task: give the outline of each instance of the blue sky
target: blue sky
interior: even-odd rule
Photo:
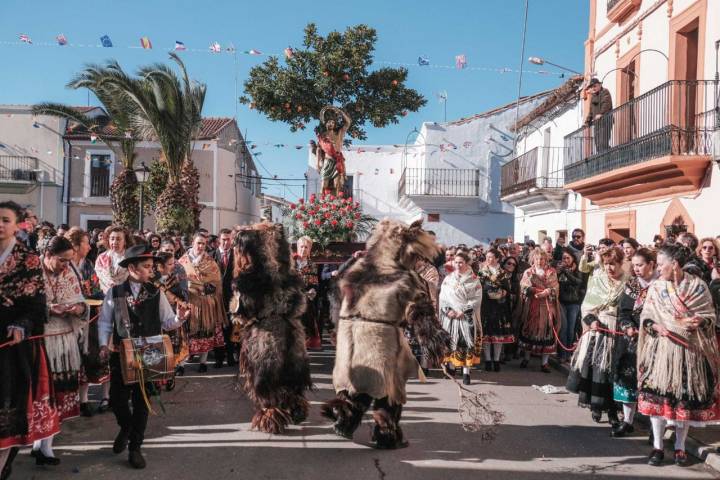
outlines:
[[[312,20],[322,34],[363,22],[378,30],[375,60],[414,63],[421,54],[437,65],[452,65],[456,54],[466,54],[469,67],[519,68],[524,0],[450,0],[446,1],[366,0],[351,2],[316,0],[307,3],[288,0],[243,1],[153,0],[92,1],[6,0],[0,1],[0,103],[27,104],[50,100],[85,106],[87,93],[65,89],[65,84],[86,63],[115,58],[130,72],[140,65],[165,60],[176,40],[204,51],[182,53],[191,76],[209,85],[204,114],[208,116],[235,116],[236,109],[234,57],[207,53],[210,43],[234,44],[239,51],[253,49],[264,52],[281,52],[287,46],[301,46],[303,27]],[[447,120],[471,115],[515,100],[519,74],[420,67],[410,67],[408,85],[422,93],[429,101],[424,108],[401,119],[400,123],[383,129],[369,128],[367,143],[403,143],[408,133],[424,121],[443,121],[443,109],[435,94],[440,91],[448,91]],[[525,60],[530,56],[539,56],[581,72],[583,65],[583,45],[588,29],[588,0],[530,0]],[[242,105],[237,108],[239,126],[251,141],[259,142],[261,173],[301,179],[306,166],[307,150],[275,149],[272,144],[305,145],[312,136],[310,129],[292,135],[284,123],[275,123]],[[524,75],[522,93],[529,94],[558,86],[563,82],[557,75],[528,74]],[[108,34],[116,48],[76,48],[38,45],[52,42],[60,32],[75,44],[98,44],[101,35]],[[238,55],[238,94],[250,69],[267,57]],[[298,186],[285,187],[267,182],[267,192],[292,197],[302,191]],[[35,45],[8,45],[3,42],[18,42],[18,34],[29,34]],[[148,36],[154,45],[152,50],[138,49],[141,36]],[[523,61],[524,69],[558,71],[548,66],[540,67]]]

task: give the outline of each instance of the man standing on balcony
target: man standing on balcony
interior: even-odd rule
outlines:
[[[612,100],[610,93],[606,88],[603,88],[601,81],[596,78],[592,78],[589,83],[586,91],[591,95],[590,100],[590,106],[586,121],[587,126],[594,126],[593,131],[596,149],[596,153],[600,153],[608,150],[613,121],[612,116],[602,117],[613,109]]]

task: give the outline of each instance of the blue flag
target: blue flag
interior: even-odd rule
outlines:
[[[112,41],[108,35],[105,35],[100,38],[100,39],[102,46],[108,48],[113,47]]]
[[[427,57],[419,56],[418,59],[418,65],[421,66],[426,66],[430,65],[430,62],[428,58]]]

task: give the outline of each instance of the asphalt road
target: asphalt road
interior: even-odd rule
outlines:
[[[532,388],[531,384],[564,386],[564,377],[559,373],[541,374],[536,359],[529,370],[519,370],[516,362],[506,365],[500,373],[474,372],[473,390],[494,392],[493,405],[506,415],[493,442],[483,442],[478,433],[464,432],[459,423],[457,387],[434,371],[425,385],[412,380],[402,422],[410,447],[401,450],[380,451],[370,448],[370,422],[367,418],[351,442],[335,436],[319,412],[318,404],[332,396],[331,372],[333,351],[311,354],[316,389],[310,396],[313,406],[309,420],[280,437],[250,431],[251,405],[237,388],[233,371],[227,367],[197,375],[195,366],[188,366],[186,376],[178,379],[176,389],[161,396],[167,413],[151,417],[143,450],[149,466],[142,472],[129,469],[126,454],[114,455],[110,448],[117,429],[111,413],[66,421],[54,447],[62,462],[58,467],[36,467],[25,449],[17,457],[12,479],[174,479],[340,479],[344,480],[439,479],[543,479],[618,478],[629,479],[658,478],[699,479],[720,478],[715,471],[700,463],[684,468],[671,465],[672,445],[666,444],[666,465],[658,468],[646,465],[649,448],[645,431],[624,439],[611,439],[608,424],[593,424],[588,411],[577,407],[575,395],[566,394],[547,395]]]

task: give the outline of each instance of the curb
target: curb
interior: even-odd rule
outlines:
[[[716,448],[705,444],[695,439],[688,435],[686,442],[686,450],[688,454],[696,458],[714,470],[720,473],[720,454]],[[549,362],[554,369],[566,375],[570,373],[569,365],[560,363],[555,357],[550,357]],[[649,419],[643,415],[637,414],[636,422],[643,424],[644,428],[649,429]],[[670,430],[666,430],[665,440],[674,438],[674,433]]]

